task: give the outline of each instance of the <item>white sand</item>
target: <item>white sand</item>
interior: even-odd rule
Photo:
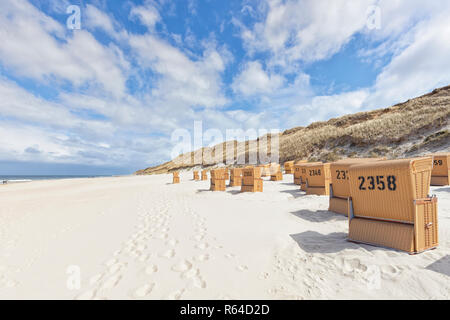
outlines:
[[[450,298],[450,187],[431,188],[439,199],[439,227],[440,245],[438,249],[415,255],[346,241],[348,225],[346,217],[328,212],[328,197],[306,196],[292,183],[292,175],[286,175],[283,182],[264,181],[264,193],[238,193],[239,188],[228,188],[226,192],[209,192],[209,181],[191,182],[191,173],[183,173],[181,185],[171,185],[171,175],[44,181],[0,186],[0,299],[54,298],[59,299],[85,298],[90,299],[296,299],[377,299],[381,298],[446,299]],[[70,290],[67,285],[69,266],[78,266],[81,273],[81,288]]]

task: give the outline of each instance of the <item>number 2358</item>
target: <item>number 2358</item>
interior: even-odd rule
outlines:
[[[397,187],[397,180],[396,176],[391,175],[386,177],[382,176],[366,176],[368,177],[360,176],[358,177],[359,183],[359,190],[373,190],[377,189],[382,191],[384,190],[395,191]]]

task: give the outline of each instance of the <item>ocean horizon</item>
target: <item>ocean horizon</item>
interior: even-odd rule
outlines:
[[[26,182],[42,180],[55,180],[65,179],[88,178],[94,178],[105,177],[122,176],[120,175],[0,175],[0,184],[6,181],[10,183],[19,182]]]

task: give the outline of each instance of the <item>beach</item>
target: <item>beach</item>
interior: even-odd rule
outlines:
[[[240,187],[227,188],[227,192],[210,192],[210,181],[192,181],[192,172],[180,172],[181,184],[172,184],[172,174],[37,181],[0,186],[0,299],[449,299],[450,292],[450,187],[432,187],[430,192],[438,197],[439,245],[437,249],[414,255],[390,249],[347,242],[348,217],[328,212],[328,196],[305,195],[293,181],[292,175],[284,175],[284,180],[275,182],[265,179],[263,193],[239,193]],[[79,274],[80,287],[72,286],[74,274]]]

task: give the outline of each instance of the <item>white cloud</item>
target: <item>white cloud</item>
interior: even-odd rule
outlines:
[[[38,98],[29,93],[12,82],[3,78],[0,78],[0,115],[6,117],[10,117],[43,124],[51,124],[57,121],[63,126],[71,126],[73,118],[69,112],[63,108],[59,108],[57,104],[49,103],[43,99]]]
[[[53,162],[62,162],[133,166],[159,162],[170,154],[170,132],[183,125],[189,128],[194,120],[204,116],[193,111],[193,107],[220,107],[227,103],[222,86],[221,76],[232,57],[225,47],[217,48],[214,41],[202,41],[204,49],[200,56],[187,54],[153,34],[130,35],[110,17],[96,7],[88,5],[86,9],[86,27],[92,29],[101,28],[109,34],[119,31],[121,37],[113,37],[119,44],[101,45],[88,30],[78,30],[68,36],[67,31],[63,26],[24,1],[0,3],[0,24],[5,27],[0,33],[0,39],[10,44],[0,48],[0,63],[19,77],[31,78],[37,82],[49,81],[57,86],[62,82],[68,81],[76,86],[69,92],[62,90],[57,98],[50,102],[34,95],[10,80],[0,78],[0,115],[4,117],[1,128],[10,130],[0,140],[0,144],[4,142],[0,154],[0,159],[30,160],[34,154],[34,160]],[[158,76],[150,79],[141,78],[138,72],[132,71],[139,81],[152,83],[145,85],[150,91],[140,91],[133,96],[126,94],[125,81],[130,64],[119,46],[130,44],[132,49],[131,58],[135,57],[142,70],[147,68]],[[223,118],[229,123],[229,118],[221,117],[218,111],[212,118]]]
[[[150,34],[139,36],[135,35],[130,38],[130,45],[136,53],[142,68],[149,68],[161,76],[158,80],[156,87],[152,92],[152,97],[162,103],[169,103],[169,106],[183,108],[194,106],[215,107],[224,105],[227,101],[222,91],[222,83],[220,77],[220,72],[224,70],[225,61],[218,52],[217,50],[210,48],[204,51],[203,56],[193,60],[189,58],[180,50],[170,45],[169,43]]]
[[[420,94],[450,82],[450,33],[448,21],[450,5],[448,1],[436,0],[432,4],[419,1],[383,0],[375,2],[381,7],[381,30],[366,29],[366,9],[373,1],[311,1],[269,1],[250,7],[247,0],[232,22],[239,29],[247,54],[239,61],[240,55],[232,56],[236,48],[229,48],[210,33],[206,39],[198,38],[189,28],[182,34],[172,34],[164,26],[162,5],[148,0],[143,6],[131,7],[130,19],[147,27],[146,34],[132,34],[111,15],[92,5],[85,6],[83,22],[86,29],[73,32],[25,1],[0,1],[0,42],[9,44],[0,46],[0,64],[15,81],[0,76],[0,160],[11,160],[82,163],[105,165],[141,166],[166,160],[170,154],[170,135],[174,129],[183,127],[191,130],[194,120],[203,120],[204,128],[218,128],[225,134],[226,129],[288,128],[376,107],[383,107]],[[317,95],[304,66],[329,58],[357,36],[364,49],[359,52],[360,59],[375,64],[382,60],[383,65],[374,85],[329,95]],[[30,80],[36,85],[54,86],[59,95],[50,101],[33,93],[40,91],[33,86],[29,91],[22,79]],[[100,29],[110,35],[100,42],[89,31]],[[128,92],[125,84],[128,79],[134,84],[133,93]],[[251,25],[245,25],[242,21],[257,21]],[[162,26],[163,31],[158,33],[156,26]],[[234,65],[241,66],[235,73]]]
[[[52,130],[45,130],[41,128],[31,126],[22,124],[18,126],[13,123],[9,123],[4,121],[0,121],[0,160],[9,161],[9,160],[22,161],[47,161],[52,160],[55,158],[67,158],[72,151],[67,147],[62,146],[55,141],[59,138]],[[39,152],[30,153],[30,147]]]
[[[19,122],[42,127],[52,128],[56,130],[64,130],[83,131],[86,135],[95,136],[106,136],[113,137],[114,126],[110,123],[91,119],[85,119],[81,116],[77,116],[74,112],[74,109],[69,108],[70,104],[63,104],[55,102],[51,102],[30,93],[13,82],[0,77],[0,95],[2,98],[0,101],[0,115],[7,119]]]
[[[257,94],[270,94],[275,90],[281,87],[284,81],[283,77],[279,75],[275,74],[269,74],[263,70],[261,63],[258,61],[251,61],[246,64],[240,74],[235,78],[233,82],[232,87],[235,92],[243,94],[247,96]]]
[[[139,6],[133,7],[130,13],[130,18],[133,19],[137,19],[150,30],[153,30],[155,26],[161,19],[160,15],[157,9],[149,2],[148,2],[143,6]]]
[[[39,161],[57,163],[80,163],[93,165],[126,166],[132,167],[143,166],[147,163],[154,163],[168,156],[167,151],[163,146],[169,144],[167,137],[152,137],[149,133],[158,130],[170,132],[170,123],[154,112],[143,107],[143,102],[129,98],[120,102],[97,97],[69,94],[64,94],[55,102],[51,102],[32,94],[11,81],[0,77],[0,118],[0,161],[16,160],[21,161]],[[106,115],[106,119],[94,119],[92,113]]]
[[[113,20],[106,14],[93,5],[87,4],[85,9],[83,12],[83,16],[85,25],[89,28],[95,29],[96,28],[101,29],[110,34],[115,34],[115,29]]]
[[[346,0],[332,0],[316,1],[312,0],[296,1],[289,1],[269,0],[263,10],[267,10],[263,21],[256,22],[252,28],[248,28],[241,25],[241,36],[250,54],[257,51],[269,51],[272,55],[271,64],[287,67],[293,62],[299,60],[309,62],[325,59],[337,52],[349,41],[355,33],[366,27],[366,11],[369,5],[374,4],[373,0],[350,1]]]
[[[450,12],[450,8],[439,14],[435,14],[432,18],[422,21],[412,28],[403,36],[409,40],[408,45],[394,56],[389,64],[383,68],[382,72],[377,77],[373,96],[368,103],[372,106],[383,106],[383,104],[396,103],[428,92],[437,87],[448,85],[450,82],[450,61],[448,57],[450,56],[450,26],[448,19]]]
[[[369,94],[369,90],[360,90],[327,96],[315,96],[308,104],[298,105],[294,105],[291,109],[291,116],[288,122],[291,127],[301,124],[303,125],[307,125],[312,122],[317,121],[329,120],[331,118],[353,113],[360,111]]]
[[[88,32],[84,30],[75,30],[70,36],[65,28],[53,19],[47,16],[30,4],[22,0],[16,1],[2,1],[0,5],[0,43],[9,44],[0,46],[0,62],[8,69],[23,77],[35,79],[39,81],[50,81],[54,79],[58,81],[69,81],[77,87],[87,84],[104,90],[116,96],[124,95],[125,87],[125,79],[123,67],[123,62],[118,55],[118,47],[104,47]]]
[[[292,107],[293,114],[298,115],[293,117],[287,122],[288,126],[294,126],[296,122],[301,122],[301,118],[308,119],[302,123],[307,124],[313,121],[324,120],[337,116],[377,108],[383,108],[418,96],[427,93],[436,88],[450,84],[450,41],[450,26],[448,22],[450,11],[450,6],[443,6],[431,14],[429,10],[421,10],[417,7],[413,10],[407,6],[410,20],[401,19],[403,23],[395,23],[395,26],[385,26],[395,34],[396,40],[386,38],[388,45],[382,49],[366,54],[372,58],[385,55],[391,51],[393,56],[390,62],[385,66],[377,77],[374,85],[364,89],[346,92],[330,96],[321,96],[315,97],[309,102]],[[426,17],[418,22],[415,20],[420,17]],[[398,8],[399,3],[395,2],[395,7]],[[387,33],[381,37],[388,37]],[[411,21],[415,22],[412,28]],[[382,39],[379,35],[376,39]]]
[[[428,20],[433,17],[449,10],[450,4],[447,0],[436,0],[427,2],[420,0],[378,0],[375,4],[379,7],[381,16],[381,24],[379,29],[370,30],[367,28],[362,29],[366,34],[378,41],[382,40],[391,39],[398,40],[398,36],[404,36],[405,31],[409,31],[409,29],[414,27],[420,21]]]
[[[260,98],[258,102],[259,110],[266,110],[270,107],[275,113],[283,127],[289,127],[350,113],[369,109],[385,107],[425,93],[437,87],[447,85],[450,81],[449,53],[450,39],[448,19],[450,15],[450,2],[438,0],[431,3],[417,0],[407,1],[403,0],[357,1],[340,0],[336,1],[287,1],[267,0],[265,6],[260,6],[259,11],[262,15],[253,26],[247,26],[235,18],[231,22],[241,30],[240,35],[250,56],[260,53],[269,54],[265,62],[267,70],[277,70],[277,72],[265,71],[259,65],[252,68],[244,67],[244,71],[234,79],[232,88],[237,92],[257,93]],[[357,35],[362,35],[361,40],[365,42],[365,49],[360,51],[360,58],[378,67],[380,63],[385,63],[373,86],[335,94],[330,96],[314,96],[314,88],[310,86],[308,75],[303,74],[301,70],[305,64],[325,60],[341,50],[345,44],[352,40]],[[381,29],[371,30],[367,26],[367,8],[374,4],[380,7],[381,13]],[[298,79],[303,77],[307,81],[300,81],[301,85],[286,81],[274,90],[270,85],[276,86],[277,81],[270,81],[270,77],[284,76],[295,73]]]

